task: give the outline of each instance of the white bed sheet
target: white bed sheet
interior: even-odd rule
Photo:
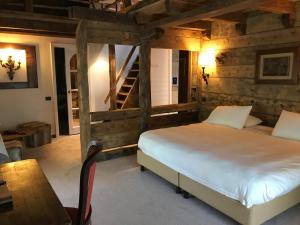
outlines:
[[[248,128],[241,130],[218,125],[214,125],[206,123],[199,123],[186,126],[177,127],[147,131],[141,135],[138,144],[139,148],[146,154],[184,175],[220,193],[233,199],[239,200],[243,205],[249,208],[254,205],[263,204],[289,192],[296,188],[300,185],[300,142],[277,138],[270,135],[271,129],[259,125],[260,129]]]

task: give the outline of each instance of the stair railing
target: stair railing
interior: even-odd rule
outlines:
[[[107,103],[110,98],[112,93],[116,88],[119,81],[128,65],[129,62],[132,57],[134,52],[135,52],[136,46],[133,46],[128,55],[125,61],[117,75],[116,81],[113,87],[111,88],[104,101],[105,104],[107,104]]]

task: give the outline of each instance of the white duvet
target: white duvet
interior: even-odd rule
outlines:
[[[300,185],[300,142],[277,138],[270,135],[270,131],[259,125],[260,129],[246,129],[240,130],[223,126],[203,123],[185,126],[154,130],[143,133],[140,137],[138,145],[143,152],[171,168],[188,177],[216,191],[233,199],[239,200],[243,205],[249,208],[255,205],[262,204],[291,191]]]

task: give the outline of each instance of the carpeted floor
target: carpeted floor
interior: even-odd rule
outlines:
[[[174,187],[149,171],[141,173],[136,162],[136,155],[124,157],[98,163],[97,167],[93,197],[93,225],[237,225],[237,223],[210,207],[198,200],[193,198],[187,200],[182,198],[182,196],[175,194]],[[36,149],[26,149],[25,154],[25,158],[36,158],[39,162],[55,191],[65,206],[77,206],[78,202],[79,180],[79,175],[81,166],[79,144],[79,136],[69,136],[53,140],[53,143]],[[265,225],[300,225],[300,204],[279,216],[264,224]]]

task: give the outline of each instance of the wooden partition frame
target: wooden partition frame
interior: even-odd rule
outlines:
[[[151,54],[151,40],[158,38],[163,34],[160,29],[147,29],[125,21],[114,22],[81,20],[77,28],[76,33],[77,58],[78,68],[79,109],[80,123],[81,157],[83,161],[86,157],[88,144],[92,139],[96,139],[102,143],[104,149],[111,149],[122,146],[130,146],[137,143],[140,134],[145,130],[184,124],[194,122],[198,120],[198,103],[192,103],[164,106],[160,106],[151,108],[151,95],[150,76]],[[89,95],[88,66],[88,56],[87,47],[88,43],[94,43],[117,44],[140,46],[139,87],[139,108],[101,112],[90,112]],[[151,117],[152,114],[163,113],[169,113],[171,112],[179,112],[181,113],[170,115],[164,115],[157,117]]]
[[[77,60],[78,66],[79,109],[80,125],[81,157],[83,161],[86,157],[88,144],[92,138],[100,139],[99,134],[103,133],[106,125],[92,124],[91,115],[92,119],[99,118],[100,114],[91,114],[90,112],[89,97],[88,66],[87,55],[88,57],[87,47],[88,43],[122,44],[125,45],[140,45],[140,64],[141,64],[139,73],[140,85],[140,102],[141,114],[140,118],[130,119],[133,124],[127,124],[127,127],[133,125],[138,134],[147,128],[148,118],[150,118],[151,104],[150,81],[150,40],[157,38],[162,34],[161,30],[155,29],[144,29],[130,22],[124,21],[114,21],[110,22],[104,21],[99,21],[81,20],[78,25],[76,32]],[[121,126],[120,122],[115,122],[114,126]],[[111,115],[125,115],[124,114],[113,114]],[[130,114],[130,112],[126,112],[125,114]],[[135,140],[133,136],[131,140]],[[109,148],[113,146],[105,146]],[[103,112],[102,115],[106,115]],[[125,116],[124,119],[128,119]]]
[[[141,118],[143,111],[139,108],[131,108],[133,109],[118,110],[110,111],[94,112],[90,113],[91,117],[91,138],[93,139],[100,140],[105,150],[114,149],[123,146],[131,146],[137,144],[138,139],[141,131]]]
[[[149,123],[149,129],[154,129],[165,128],[169,127],[185,125],[193,123],[199,122],[199,103],[197,102],[191,102],[189,103],[174,104],[168,105],[156,106],[152,107],[151,113],[151,117]]]
[[[172,105],[158,106],[150,108],[150,115],[140,108],[134,108],[119,110],[95,112],[90,112],[91,124],[91,139],[100,140],[104,147],[105,151],[113,150],[135,146],[138,142],[139,137],[141,133],[146,130],[187,124],[196,122],[198,118],[198,103],[195,102],[191,103]],[[171,112],[176,112],[175,114]]]

